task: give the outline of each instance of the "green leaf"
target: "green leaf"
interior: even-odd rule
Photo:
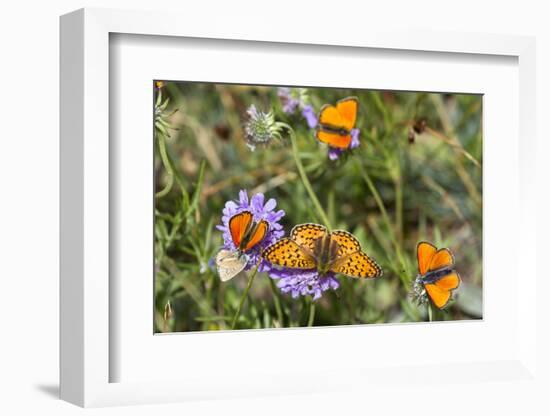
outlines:
[[[200,198],[200,196],[204,179],[205,168],[206,166],[206,161],[203,159],[200,166],[198,179],[192,199],[191,204],[188,209],[186,215],[188,216],[192,215],[197,208]]]

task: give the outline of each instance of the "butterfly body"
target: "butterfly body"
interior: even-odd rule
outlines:
[[[332,239],[330,234],[325,234],[324,236],[315,240],[314,247],[313,256],[316,262],[317,266],[317,270],[320,275],[324,275],[330,271],[331,267],[335,262],[338,258],[339,246],[337,242]]]
[[[420,277],[421,280],[423,284],[431,284],[436,282],[443,277],[454,271],[454,269],[449,267],[445,267],[437,270],[431,271]]]
[[[355,125],[358,107],[358,99],[355,97],[347,97],[337,102],[335,106],[330,105],[326,105],[321,108],[319,115],[319,122],[316,133],[316,138],[320,141],[334,148],[345,149],[349,147],[352,141],[351,132]]]
[[[416,281],[423,286],[425,292],[435,306],[442,310],[448,304],[451,299],[453,290],[457,289],[461,282],[459,274],[456,271],[454,265],[454,257],[449,249],[443,248],[438,250],[435,246],[427,242],[420,242],[417,247],[417,254],[419,275],[417,277]]]
[[[342,136],[346,136],[351,134],[351,131],[341,127],[332,126],[327,124],[323,125],[322,125],[318,128],[325,132],[334,134]]]
[[[281,239],[267,248],[263,253],[263,257],[273,264],[289,268],[306,269],[315,269],[321,277],[331,272],[343,274],[351,277],[362,278],[371,278],[381,276],[382,272],[380,266],[363,252],[357,239],[351,234],[345,231],[337,230],[330,232],[322,225],[309,223],[298,225],[292,229],[290,237]]]
[[[244,270],[249,260],[247,253],[263,241],[269,230],[269,226],[266,220],[255,221],[251,212],[247,211],[243,211],[230,218],[229,223],[229,229],[235,250],[229,250],[223,249],[219,251],[216,257],[216,266],[221,280],[225,282],[231,279]]]
[[[258,233],[260,225],[260,223],[255,222],[251,222],[249,226],[246,229],[241,241],[240,242],[238,246],[239,251],[244,252],[250,249],[249,245],[253,240],[254,236]]]

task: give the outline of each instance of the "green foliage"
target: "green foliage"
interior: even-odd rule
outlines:
[[[168,82],[157,96],[155,108],[155,167],[157,192],[155,202],[155,331],[162,332],[229,329],[237,316],[236,328],[263,328],[422,321],[427,319],[427,307],[417,306],[408,296],[417,273],[416,244],[424,240],[452,249],[463,283],[455,295],[458,300],[443,311],[434,311],[433,319],[445,320],[481,318],[482,244],[482,170],[481,95],[444,94],[316,88],[306,91],[316,113],[322,105],[352,95],[358,97],[360,104],[357,126],[361,132],[361,145],[333,162],[328,159],[326,146],[319,144],[299,112],[290,116],[283,112],[275,88],[201,83]],[[384,277],[371,281],[340,277],[341,286],[336,292],[328,291],[317,302],[280,293],[275,282],[263,273],[258,273],[237,315],[249,277],[241,275],[226,283],[221,283],[211,260],[222,245],[221,233],[215,229],[227,200],[236,199],[240,189],[246,189],[250,195],[259,192],[277,200],[279,208],[287,212],[282,222],[287,233],[296,224],[307,222],[325,222],[305,186],[295,160],[290,136],[283,131],[282,138],[251,151],[246,145],[243,128],[247,107],[252,104],[262,111],[273,111],[276,121],[288,124],[295,132],[296,151],[315,194],[333,228],[349,230],[359,239],[364,250],[383,267]]]

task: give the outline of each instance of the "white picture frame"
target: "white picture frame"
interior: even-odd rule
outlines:
[[[435,33],[418,31],[394,32],[366,28],[354,29],[338,34],[314,29],[304,31],[299,28],[282,31],[274,24],[254,25],[245,35],[234,33],[233,22],[206,28],[197,20],[182,26],[178,14],[92,9],[83,9],[62,17],[61,22],[61,323],[60,355],[61,363],[61,398],[81,406],[97,406],[178,401],[198,399],[320,392],[329,393],[368,384],[370,389],[379,383],[386,386],[398,378],[403,388],[420,388],[430,385],[430,378],[452,371],[456,379],[464,383],[478,383],[497,380],[537,382],[536,363],[536,290],[537,271],[530,242],[536,241],[535,190],[531,180],[535,171],[535,146],[528,146],[535,141],[535,40],[528,37],[463,33]],[[161,374],[147,375],[141,380],[113,382],[113,366],[122,358],[112,346],[112,311],[116,310],[110,280],[114,262],[110,252],[110,228],[114,227],[110,203],[111,175],[117,168],[110,154],[110,40],[113,34],[156,36],[186,39],[193,38],[227,42],[276,42],[282,51],[291,44],[302,46],[329,45],[336,50],[351,54],[360,50],[408,51],[412,54],[430,52],[433,56],[466,55],[473,61],[487,55],[510,57],[517,60],[519,93],[516,118],[519,131],[513,133],[519,146],[513,183],[519,185],[511,191],[518,201],[511,209],[517,214],[519,226],[513,232],[518,240],[517,262],[523,264],[522,282],[531,289],[516,288],[513,312],[513,348],[506,349],[494,360],[473,357],[459,362],[437,359],[433,362],[420,360],[417,366],[382,359],[378,364],[353,367],[344,363],[324,370],[325,377],[298,369],[294,372],[259,369],[259,374],[266,377],[266,382],[251,382],[226,373],[217,380],[195,374],[164,381]],[[327,342],[332,333],[324,330],[293,330],[276,333],[214,334],[239,345],[248,345],[266,337],[284,337],[289,341],[314,337],[318,343]],[[402,326],[384,334],[392,342],[399,342],[398,332],[417,332],[419,326]],[[185,337],[202,336],[203,347],[220,340],[209,334],[186,334]],[[160,348],[169,348],[168,343],[177,342],[174,336],[162,337]],[[446,328],[447,332],[460,331],[459,326]],[[227,386],[228,379],[234,380],[233,386]]]

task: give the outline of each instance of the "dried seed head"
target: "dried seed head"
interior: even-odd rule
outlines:
[[[428,296],[424,287],[421,276],[419,274],[414,281],[410,295],[414,302],[415,302],[419,305],[425,305],[428,301]]]
[[[275,120],[275,118],[272,112],[264,112],[257,110],[255,106],[251,105],[247,111],[249,117],[245,125],[245,130],[247,145],[253,151],[257,145],[266,145],[274,139],[280,139],[282,128]]]

